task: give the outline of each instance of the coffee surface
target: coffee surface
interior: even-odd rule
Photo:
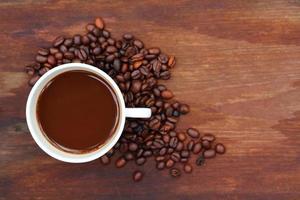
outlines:
[[[118,122],[118,104],[115,95],[109,85],[101,78],[89,72],[77,71],[69,71],[61,74],[52,79],[39,96],[37,107],[37,117],[44,133],[47,137],[54,145],[58,146],[66,151],[78,153],[91,150],[100,146],[108,139],[115,130]]]

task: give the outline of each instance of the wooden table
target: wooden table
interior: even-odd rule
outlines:
[[[134,199],[248,199],[284,199],[293,200],[300,199],[300,1],[271,0],[249,1],[214,0],[192,1],[153,0],[149,1],[92,1],[88,3],[81,1],[25,1],[1,1],[0,6],[0,190],[0,199]],[[84,32],[84,24],[93,21],[96,16],[102,16],[114,37],[119,38],[122,33],[130,32],[145,42],[147,46],[160,46],[166,53],[177,56],[177,64],[172,73],[172,79],[164,83],[175,93],[177,99],[191,105],[191,113],[181,118],[180,128],[195,127],[204,132],[214,133],[228,148],[227,154],[208,161],[205,166],[194,169],[194,173],[175,180],[168,175],[168,171],[156,171],[151,161],[143,167],[146,173],[144,180],[138,184],[132,182],[131,173],[137,167],[131,163],[119,171],[112,166],[104,167],[97,161],[86,164],[67,164],[54,160],[41,151],[31,137],[26,125],[25,114],[25,102],[30,89],[27,85],[28,77],[23,71],[23,67],[31,62],[38,48],[49,46],[49,42],[59,35],[70,35]]]

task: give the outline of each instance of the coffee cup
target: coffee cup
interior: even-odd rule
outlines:
[[[103,71],[93,66],[81,63],[70,63],[58,66],[45,73],[36,83],[31,90],[30,94],[29,94],[26,106],[26,118],[29,130],[34,140],[43,151],[52,157],[58,160],[71,163],[82,163],[94,160],[102,156],[110,150],[117,142],[121,136],[124,128],[126,118],[147,118],[151,117],[151,109],[147,108],[126,108],[123,96],[117,85],[112,78]],[[118,105],[118,118],[114,130],[104,143],[89,151],[85,151],[77,153],[66,151],[62,148],[60,148],[51,141],[41,126],[37,112],[37,107],[40,95],[54,78],[64,73],[73,71],[89,73],[101,78],[110,87]],[[64,134],[62,131],[60,134]]]

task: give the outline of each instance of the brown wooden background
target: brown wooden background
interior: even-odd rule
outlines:
[[[300,199],[300,1],[276,0],[233,1],[229,0],[219,1],[214,0],[176,1],[172,0],[130,1],[18,1],[1,0],[0,5],[0,199],[151,199],[263,199],[281,199],[296,200]],[[124,32],[131,32],[145,42],[147,46],[160,46],[166,53],[175,55],[178,63],[172,72],[172,79],[166,83],[174,92],[177,99],[191,105],[192,111],[189,115],[181,118],[180,127],[194,126],[205,132],[215,133],[220,141],[224,142],[228,148],[227,154],[208,161],[204,167],[196,168],[193,174],[184,176],[175,180],[168,176],[168,171],[156,171],[151,162],[143,167],[146,172],[145,180],[135,185],[131,180],[131,173],[135,167],[132,163],[119,171],[112,166],[104,167],[97,161],[86,164],[67,164],[54,160],[41,151],[34,142],[27,129],[25,118],[25,102],[30,89],[26,84],[28,77],[23,71],[23,66],[31,62],[38,47],[48,46],[50,41],[60,34],[69,35],[83,32],[85,23],[93,21],[95,16],[102,16],[113,35],[117,38]]]

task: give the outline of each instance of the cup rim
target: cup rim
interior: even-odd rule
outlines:
[[[96,159],[100,157],[109,151],[117,142],[121,136],[125,123],[125,104],[124,99],[120,90],[117,85],[112,78],[103,71],[93,66],[87,64],[81,63],[68,63],[56,67],[50,70],[43,75],[36,83],[32,88],[29,94],[26,105],[26,119],[29,130],[33,138],[40,148],[46,153],[52,157],[58,160],[71,163],[82,163],[91,161]],[[119,105],[119,120],[118,125],[114,133],[101,147],[93,151],[88,152],[80,154],[76,154],[64,151],[58,148],[51,143],[44,135],[38,123],[36,113],[36,106],[38,98],[41,92],[50,80],[62,73],[69,71],[74,71],[79,70],[90,72],[95,74],[99,76],[105,80],[111,87],[115,94]]]

